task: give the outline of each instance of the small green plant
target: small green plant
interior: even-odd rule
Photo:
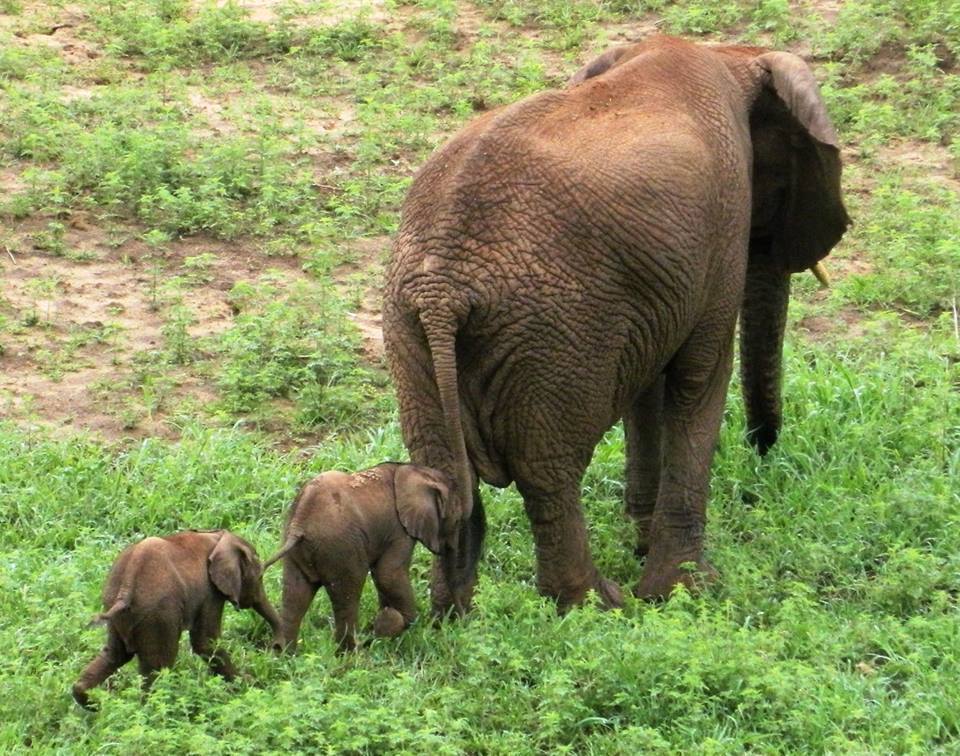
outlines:
[[[198,255],[185,257],[183,261],[182,266],[186,272],[186,277],[192,286],[197,286],[209,283],[212,279],[211,269],[217,261],[217,257],[214,253],[205,252]]]
[[[231,291],[230,300],[237,314],[234,326],[223,335],[218,384],[224,398],[224,408],[233,413],[254,413],[270,398],[292,399],[298,407],[298,422],[305,427],[344,427],[361,416],[375,416],[385,408],[377,398],[381,396],[383,380],[358,362],[357,334],[327,286],[298,284],[282,293],[275,285],[240,283]]]
[[[51,221],[47,223],[46,228],[31,235],[33,246],[37,249],[48,252],[57,256],[65,255],[66,247],[64,239],[66,225],[58,221]]]
[[[151,309],[157,311],[160,307],[161,276],[165,269],[164,256],[166,246],[171,240],[171,235],[159,229],[151,229],[142,236],[143,241],[147,244],[151,251],[148,257],[150,274],[149,292],[151,304]]]
[[[39,324],[50,325],[52,315],[56,306],[55,301],[62,284],[61,278],[55,276],[39,277],[28,280],[26,288],[33,298],[29,311],[23,319],[24,325],[31,326]],[[42,302],[42,318],[39,311]]]
[[[350,62],[359,60],[369,53],[375,52],[379,44],[380,29],[362,17],[345,21],[333,26],[323,27],[312,32],[297,49],[301,54],[326,58],[332,58]]]
[[[186,306],[179,304],[171,308],[161,329],[161,333],[165,341],[165,347],[169,360],[175,365],[183,365],[192,361],[196,352],[195,342],[189,332],[189,326],[195,323],[194,313]]]

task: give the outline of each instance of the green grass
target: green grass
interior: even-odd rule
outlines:
[[[356,363],[356,330],[346,318],[332,289],[298,287],[283,293],[278,285],[267,282],[260,285],[236,285],[229,295],[238,313],[233,327],[221,337],[216,347],[224,356],[215,382],[222,391],[224,408],[229,412],[248,413],[261,409],[269,398],[295,399],[297,404],[296,423],[305,426],[345,427],[384,418],[390,403],[384,398],[385,376]],[[262,410],[268,415],[276,411],[272,406]]]
[[[81,0],[67,35],[93,55],[70,56],[39,39],[64,15],[61,6],[0,3],[0,176],[16,175],[19,188],[0,198],[0,263],[42,254],[58,264],[85,265],[92,256],[75,245],[77,218],[104,237],[96,254],[129,270],[159,323],[157,343],[131,351],[128,333],[111,321],[76,325],[44,308],[50,297],[64,297],[70,273],[36,275],[19,306],[0,298],[0,354],[54,381],[78,371],[101,350],[109,350],[118,374],[87,389],[131,433],[160,417],[178,439],[104,442],[78,424],[37,430],[31,412],[0,423],[0,745],[3,752],[191,753],[382,752],[498,753],[959,752],[960,659],[960,400],[958,143],[960,20],[955,2],[869,0],[831,10],[819,3],[585,0],[570,2],[417,0],[344,13],[336,1],[279,4],[273,19],[255,20],[236,4]],[[102,629],[86,629],[108,568],[121,548],[145,535],[225,526],[252,540],[264,557],[278,546],[283,513],[300,481],[327,468],[351,470],[405,456],[385,372],[365,358],[350,315],[375,283],[409,178],[435,147],[475,114],[557,84],[614,38],[655,23],[665,31],[716,40],[780,45],[809,55],[845,148],[847,199],[855,224],[830,260],[836,284],[824,293],[810,276],[796,277],[786,355],[785,434],[763,461],[743,441],[743,410],[734,383],[713,474],[707,549],[722,578],[699,597],[679,593],[663,606],[635,602],[608,614],[588,605],[561,618],[534,590],[533,542],[516,492],[488,490],[489,540],[474,611],[468,620],[436,627],[422,620],[403,636],[342,659],[333,653],[327,598],[319,596],[305,626],[303,653],[292,660],[265,652],[269,631],[256,615],[227,609],[224,642],[248,678],[225,685],[186,650],[143,705],[134,664],[118,673],[114,690],[95,693],[103,710],[91,716],[73,706],[68,687],[102,642]],[[638,579],[631,529],[622,517],[623,435],[616,427],[597,449],[583,486],[593,552],[602,571],[628,588]],[[225,327],[194,336],[211,291],[232,311]],[[418,548],[412,573],[421,608],[427,608],[428,554]],[[183,399],[181,385],[193,382],[215,398]],[[279,601],[279,569],[267,574],[268,593]],[[375,594],[366,590],[362,620],[374,615]]]
[[[342,750],[422,750],[435,744],[452,752],[552,750],[561,746],[614,753],[633,749],[896,750],[950,743],[960,732],[951,692],[960,684],[957,596],[960,591],[960,410],[954,398],[960,374],[942,355],[953,335],[897,333],[895,353],[805,345],[788,350],[788,431],[770,457],[760,463],[742,441],[742,407],[733,400],[718,453],[709,533],[711,554],[723,580],[701,597],[676,596],[662,608],[630,601],[624,610],[607,614],[586,607],[560,619],[531,586],[532,545],[515,492],[489,494],[490,538],[475,612],[468,621],[436,629],[420,622],[400,641],[380,642],[352,659],[333,656],[326,598],[318,598],[305,632],[303,656],[289,661],[262,652],[268,631],[256,617],[229,612],[226,644],[256,680],[227,686],[209,676],[187,654],[141,709],[134,670],[126,670],[98,716],[81,714],[66,697],[67,684],[97,647],[100,630],[84,630],[108,564],[121,546],[144,535],[187,527],[228,527],[250,538],[265,555],[278,545],[281,516],[299,481],[312,472],[335,467],[353,469],[403,454],[393,422],[382,433],[345,436],[302,454],[280,454],[246,433],[188,428],[178,445],[148,442],[120,453],[80,439],[69,441],[30,436],[7,425],[0,434],[0,511],[4,512],[3,616],[11,619],[1,655],[7,707],[0,742],[6,747],[62,744],[113,751],[168,749],[243,751],[320,747]],[[627,585],[639,574],[620,512],[623,435],[616,429],[598,450],[584,486],[592,539],[601,569]],[[419,549],[413,575],[422,606],[426,599],[427,553]],[[269,591],[277,598],[279,572],[268,574]],[[374,596],[367,590],[363,616],[372,617]]]

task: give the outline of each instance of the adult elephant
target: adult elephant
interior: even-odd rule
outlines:
[[[734,330],[740,312],[743,380],[751,438],[762,455],[779,432],[781,354],[790,276],[817,264],[841,238],[849,221],[841,197],[837,137],[808,66],[797,56],[755,48],[700,45],[668,36],[610,50],[583,68],[563,91],[548,91],[480,116],[436,152],[417,175],[406,199],[385,288],[383,337],[399,400],[403,438],[415,463],[445,469],[457,484],[444,506],[445,547],[433,574],[434,611],[469,605],[484,526],[477,479],[502,487],[515,480],[532,526],[536,547],[538,588],[565,608],[595,588],[610,605],[621,600],[617,586],[601,577],[592,562],[580,499],[580,483],[596,443],[619,418],[624,420],[627,442],[626,509],[636,522],[645,567],[635,593],[643,597],[665,597],[675,585],[696,580],[683,563],[693,562],[710,572],[702,552],[709,473],[731,371]]]

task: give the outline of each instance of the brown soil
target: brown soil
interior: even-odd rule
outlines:
[[[165,370],[161,386],[140,385],[138,360],[167,346],[161,330],[178,304],[189,309],[195,322],[187,327],[189,344],[230,327],[233,315],[227,296],[237,280],[254,280],[267,271],[290,281],[305,277],[296,258],[268,258],[253,248],[196,237],[171,243],[162,254],[153,251],[126,228],[108,234],[90,219],[75,215],[64,236],[65,258],[35,248],[35,238],[44,227],[30,222],[19,224],[0,246],[1,316],[16,327],[8,327],[0,338],[0,418],[14,418],[52,427],[74,426],[91,429],[108,438],[177,434],[167,421],[182,408],[209,406],[216,398],[208,378],[192,373],[190,367]],[[185,259],[209,253],[211,265],[200,272],[183,267]],[[193,277],[191,282],[171,291],[168,283],[175,276]]]
[[[837,17],[842,6],[842,0],[813,0],[807,4],[809,8],[820,16],[827,22],[833,22]]]
[[[296,6],[288,0],[236,0],[236,4],[247,11],[249,20],[266,24],[275,23],[286,15],[289,23],[299,26],[309,26],[332,25],[364,13],[371,22],[376,23],[387,21],[391,15],[387,12],[385,0],[339,0],[335,12],[290,14],[291,10],[295,10]],[[204,4],[198,0],[194,5],[198,9]],[[228,0],[218,0],[218,5],[225,5]]]
[[[863,319],[863,314],[854,308],[843,308],[834,316],[811,316],[803,318],[798,322],[797,327],[799,332],[818,340],[826,336],[842,335],[846,339],[856,339],[864,335]]]
[[[937,143],[906,140],[878,148],[878,161],[887,167],[896,166],[900,168],[909,176],[933,183],[960,194],[960,163],[947,148]]]
[[[652,15],[640,20],[623,23],[612,23],[603,25],[606,41],[604,48],[617,44],[625,44],[641,41],[647,37],[658,33],[661,20],[658,16]],[[597,54],[603,50],[596,50]]]
[[[351,287],[358,291],[358,306],[348,315],[361,332],[365,356],[373,363],[383,364],[384,354],[381,312],[383,268],[390,249],[391,240],[387,235],[355,240],[351,246],[351,260],[333,271],[333,278],[342,287]]]
[[[97,45],[80,37],[79,31],[88,21],[87,11],[78,6],[65,6],[60,8],[39,3],[25,7],[23,12],[17,16],[0,16],[0,27],[14,32],[13,43],[23,46],[46,46],[58,50],[65,62],[73,66],[84,66],[91,61],[101,57],[102,53]]]
[[[0,196],[6,196],[20,192],[27,188],[21,177],[21,173],[19,169],[15,167],[0,168]],[[2,244],[2,238],[0,238],[0,244]]]

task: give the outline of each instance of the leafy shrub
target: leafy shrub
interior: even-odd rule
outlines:
[[[253,413],[272,397],[296,401],[299,424],[306,426],[345,427],[361,418],[369,420],[381,415],[385,408],[382,396],[383,378],[358,363],[358,334],[346,317],[341,303],[328,287],[309,288],[299,283],[285,292],[272,283],[258,285],[238,284],[230,294],[234,304],[240,311],[232,328],[223,335],[220,348],[223,361],[217,381],[224,398],[224,408],[233,413]]]

